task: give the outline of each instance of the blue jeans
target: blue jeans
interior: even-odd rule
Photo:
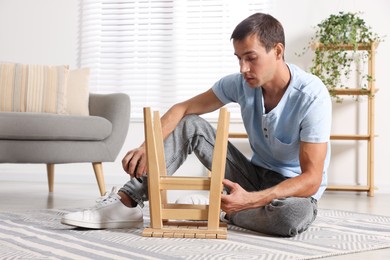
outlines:
[[[306,230],[311,223],[315,220],[317,213],[317,203],[315,199],[311,198],[287,197],[289,198],[276,199],[267,205],[263,207],[245,210],[234,213],[229,216],[230,223],[244,228],[267,234],[282,236],[294,236]],[[207,121],[198,116],[191,115],[184,117],[175,129],[164,142],[165,156],[168,175],[172,175],[184,162],[189,154],[194,153],[203,165],[210,170],[212,162],[212,156],[214,147],[216,131]],[[287,178],[278,173],[255,165],[232,144],[228,144],[225,178],[237,183],[244,189],[249,192],[259,191],[276,185]],[[134,178],[125,184],[120,190],[128,195],[143,207],[143,202],[148,199],[147,177],[142,177],[140,181]]]

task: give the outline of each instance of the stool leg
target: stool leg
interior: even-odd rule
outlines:
[[[211,177],[209,201],[208,224],[208,229],[218,229],[220,222],[219,218],[220,214],[221,200],[221,193],[223,188],[222,181],[224,177],[226,165],[226,159],[227,149],[228,135],[229,121],[230,115],[226,108],[221,108],[218,122],[215,145],[213,155]]]

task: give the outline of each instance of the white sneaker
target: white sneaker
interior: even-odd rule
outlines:
[[[225,212],[221,210],[220,213],[220,221],[226,223],[230,223],[228,217],[227,219],[227,215],[226,212]]]
[[[209,205],[209,197],[203,195],[197,194],[193,194],[191,195],[190,195],[178,198],[175,202],[175,204],[182,204],[201,205]],[[225,212],[221,210],[220,213],[220,221],[225,223],[229,223],[229,221],[227,217],[226,216],[226,212]]]
[[[106,193],[104,196],[97,200],[97,204],[93,208],[77,212],[67,214],[61,219],[61,223],[64,224],[79,227],[95,229],[103,229],[108,228],[112,229],[123,228],[139,228],[143,227],[143,216],[142,209],[138,206],[131,208],[126,206],[122,203],[115,187],[114,187],[110,194]]]
[[[209,197],[207,196],[202,195],[198,194],[193,194],[178,198],[175,202],[175,204],[183,204],[200,205],[208,205],[209,203]]]

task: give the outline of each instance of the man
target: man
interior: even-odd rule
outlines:
[[[224,186],[228,193],[221,196],[221,208],[225,219],[232,224],[263,233],[281,236],[293,236],[307,229],[314,220],[317,212],[317,201],[325,190],[326,182],[326,174],[330,156],[329,143],[331,120],[331,102],[327,89],[319,79],[284,61],[285,42],[283,27],[276,19],[266,14],[258,13],[249,17],[237,25],[231,36],[234,48],[234,55],[239,59],[240,73],[229,75],[221,79],[209,90],[186,101],[173,105],[161,118],[164,141],[167,170],[168,174],[173,174],[185,160],[188,154],[194,152],[201,162],[210,170],[213,147],[215,140],[215,130],[205,120],[198,116],[218,109],[231,101],[240,104],[242,117],[253,153],[253,157],[250,161],[229,142],[228,149]],[[113,191],[94,208],[80,212],[68,214],[62,219],[62,223],[76,226],[92,228],[128,228],[142,225],[142,211],[143,201],[147,200],[146,158],[144,143],[139,148],[129,151],[123,159],[123,168],[133,178],[117,192]]]

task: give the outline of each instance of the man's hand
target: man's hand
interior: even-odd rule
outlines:
[[[251,208],[250,204],[251,198],[250,200],[251,195],[250,193],[246,191],[238,184],[224,178],[223,183],[223,185],[231,192],[228,195],[224,194],[221,195],[221,206],[222,210],[226,212],[228,215],[231,213],[239,211],[244,209]]]
[[[134,149],[129,151],[122,160],[122,166],[125,172],[129,174],[132,178],[133,177],[139,178],[147,172],[146,157],[145,148],[143,145],[136,149]]]
[[[228,215],[232,213],[247,209],[255,208],[267,205],[269,203],[275,198],[272,188],[266,189],[261,191],[253,192],[248,192],[242,188],[239,184],[226,179],[223,180],[223,185],[228,188],[230,192],[228,195],[224,194],[221,195],[221,209],[227,213]]]

